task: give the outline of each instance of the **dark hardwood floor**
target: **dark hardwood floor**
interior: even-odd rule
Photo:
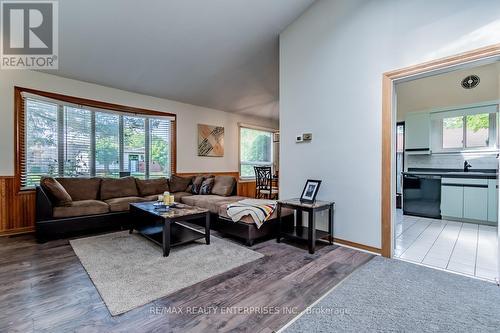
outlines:
[[[68,240],[58,240],[38,245],[31,234],[9,238],[0,238],[0,332],[229,332],[272,332],[280,328],[356,269],[371,259],[372,255],[347,248],[324,245],[319,245],[315,254],[311,255],[295,243],[276,243],[275,239],[254,245],[252,249],[265,255],[265,257],[194,285],[118,316],[112,318],[90,279],[69,244]]]

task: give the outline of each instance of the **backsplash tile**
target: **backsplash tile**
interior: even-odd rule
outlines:
[[[480,153],[476,154],[470,153],[465,154],[443,154],[421,155],[406,155],[406,168],[432,168],[455,169],[461,169],[466,159],[472,166],[471,170],[476,169],[498,169],[498,160],[496,157],[496,153]]]

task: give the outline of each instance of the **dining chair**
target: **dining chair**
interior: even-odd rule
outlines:
[[[273,187],[273,179],[272,174],[271,167],[263,166],[254,166],[255,175],[256,179],[256,198],[264,198],[269,199],[278,198],[279,191],[277,187]]]

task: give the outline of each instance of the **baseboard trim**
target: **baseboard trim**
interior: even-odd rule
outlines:
[[[334,238],[334,242],[351,247],[355,248],[374,253],[379,254],[381,254],[382,249],[374,247],[350,241],[337,238]]]
[[[35,228],[33,227],[21,227],[23,228],[9,229],[11,230],[0,231],[0,237],[7,236],[17,235],[22,234],[31,233],[35,231]]]

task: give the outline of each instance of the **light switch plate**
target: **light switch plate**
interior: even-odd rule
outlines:
[[[298,143],[303,142],[303,138],[302,135],[297,135],[296,138],[296,142]]]

